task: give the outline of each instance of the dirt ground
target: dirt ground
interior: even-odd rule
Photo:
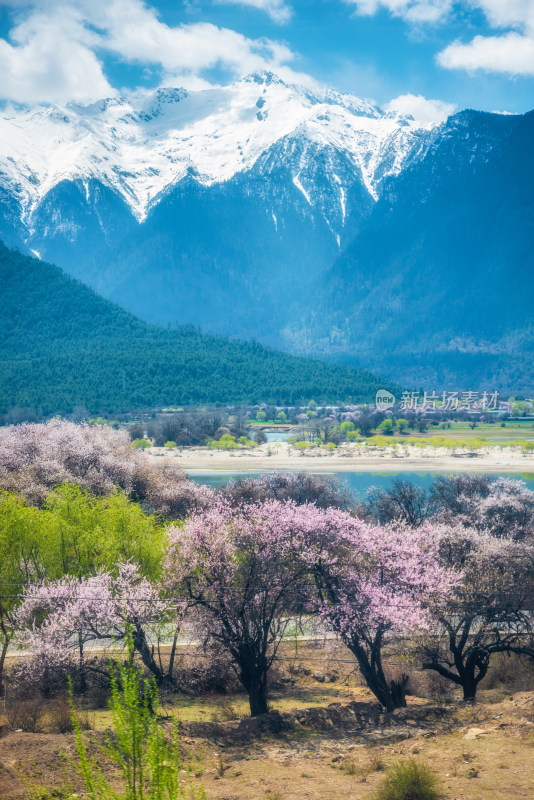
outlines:
[[[342,676],[331,682],[320,681],[312,675],[289,673],[273,689],[272,714],[252,720],[248,717],[244,695],[192,697],[176,696],[166,700],[159,714],[178,721],[181,727],[181,743],[186,759],[191,759],[195,782],[204,784],[207,800],[337,800],[346,796],[352,800],[372,800],[387,768],[397,760],[412,757],[428,763],[440,778],[443,800],[534,800],[534,691],[513,691],[505,685],[482,692],[479,704],[466,706],[452,695],[447,698],[408,697],[408,707],[384,716],[357,677]],[[36,800],[43,796],[37,787],[46,787],[59,800],[65,796],[65,778],[74,772],[65,758],[75,755],[73,734],[31,733],[10,730],[0,721],[0,800]],[[92,730],[84,734],[90,740],[100,739],[110,722],[108,710],[91,711]],[[83,798],[83,787],[74,780],[74,787]],[[112,772],[112,766],[103,763],[103,770]],[[29,774],[35,790],[30,795]]]

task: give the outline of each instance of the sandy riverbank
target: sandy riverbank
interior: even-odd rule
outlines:
[[[443,448],[421,448],[406,446],[396,452],[390,448],[382,449],[352,445],[341,446],[331,453],[319,447],[300,452],[285,443],[258,446],[255,450],[223,451],[214,451],[207,448],[185,448],[168,451],[164,448],[152,448],[146,452],[151,463],[162,466],[170,464],[178,465],[188,472],[237,471],[304,470],[322,472],[347,471],[377,472],[400,471],[433,472],[448,471],[534,473],[534,454],[522,454],[518,448],[487,447],[476,452],[459,449],[453,453]]]

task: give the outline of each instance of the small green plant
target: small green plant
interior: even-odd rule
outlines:
[[[168,449],[173,449],[177,447],[177,443],[176,442],[171,440],[172,441],[169,441],[165,442],[164,447]]]
[[[370,769],[375,772],[380,771],[385,771],[385,763],[383,757],[378,753],[372,753],[370,759]]]
[[[112,714],[112,733],[107,736],[103,744],[97,744],[95,748],[98,759],[90,751],[81,731],[81,727],[72,708],[72,721],[75,739],[76,758],[68,759],[71,766],[80,777],[85,788],[84,796],[90,800],[184,800],[204,800],[205,795],[203,787],[194,783],[189,765],[185,763],[180,752],[177,727],[173,729],[169,742],[153,710],[157,701],[157,690],[154,683],[147,681],[140,676],[133,659],[133,644],[130,636],[128,641],[129,657],[126,663],[118,668],[112,678],[110,707]],[[116,766],[121,779],[111,782],[104,774],[99,762],[102,758],[108,760]]]
[[[376,795],[376,800],[436,800],[439,796],[439,780],[435,774],[428,765],[415,759],[411,758],[404,761],[399,761],[389,769]]]
[[[223,778],[227,769],[228,769],[230,765],[225,763],[223,759],[222,755],[218,754],[215,769],[216,773],[219,778]]]

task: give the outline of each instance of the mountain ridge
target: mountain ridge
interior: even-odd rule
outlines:
[[[404,116],[384,112],[353,96],[329,90],[315,94],[305,87],[286,83],[270,73],[255,73],[226,87],[189,91],[178,88],[157,89],[146,97],[110,98],[87,105],[50,106],[22,111],[12,116],[0,115],[0,135],[5,151],[0,158],[4,173],[3,184],[17,183],[23,218],[31,230],[31,215],[40,201],[63,179],[97,179],[121,195],[138,221],[143,221],[162,193],[190,174],[203,185],[223,182],[253,167],[260,155],[288,135],[298,137],[306,127],[305,138],[331,144],[351,155],[370,193],[375,194],[374,171],[380,168],[383,157],[382,149],[392,145],[396,155],[390,168],[397,171],[410,146],[410,132],[431,127]]]

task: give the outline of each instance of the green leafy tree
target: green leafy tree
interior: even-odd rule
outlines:
[[[346,434],[355,430],[355,426],[354,422],[346,420],[342,422],[341,422],[339,426],[339,427],[343,434],[347,435]]]
[[[392,435],[394,431],[394,426],[393,422],[391,418],[386,418],[379,424],[377,430],[381,431],[384,435]]]
[[[0,599],[0,694],[3,681],[3,671],[7,650],[15,632],[13,613],[25,586],[32,582],[58,579],[68,574],[83,578],[93,575],[100,569],[115,570],[118,562],[132,560],[139,564],[142,574],[155,580],[159,575],[165,540],[163,523],[154,515],[147,514],[140,505],[129,500],[120,492],[105,496],[94,496],[75,485],[65,484],[49,495],[43,507],[39,508],[31,505],[14,493],[0,492],[0,582],[3,586]]]
[[[145,438],[141,438],[143,439],[135,439],[132,443],[132,447],[139,449],[144,450],[151,447],[151,444],[149,440]]]

